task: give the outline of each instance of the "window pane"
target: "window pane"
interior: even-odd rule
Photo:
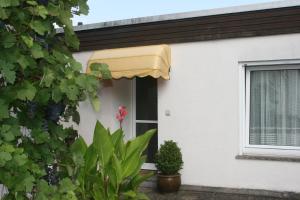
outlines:
[[[154,157],[157,151],[158,147],[158,142],[157,131],[154,136],[152,138],[147,149],[145,151],[146,156],[147,154],[147,158],[146,163],[154,163]],[[157,124],[155,123],[137,123],[136,126],[136,135],[138,136],[144,133],[150,129],[157,129]]]
[[[142,78],[136,78],[136,120],[157,120],[157,80],[151,77],[146,77]]]
[[[250,137],[250,144],[257,145],[295,146],[300,146],[300,70],[270,70],[268,71],[252,71],[250,75],[250,131],[249,129]]]

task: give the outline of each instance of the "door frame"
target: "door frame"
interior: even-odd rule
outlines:
[[[136,120],[136,78],[133,78],[132,81],[132,106],[131,104],[132,112],[132,129],[131,138],[135,138],[136,136],[136,123],[157,123],[158,125],[158,120]],[[157,170],[154,163],[144,163],[142,167],[142,169],[149,170]],[[158,135],[158,132],[157,133]]]

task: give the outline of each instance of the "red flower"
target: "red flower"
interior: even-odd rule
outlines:
[[[117,115],[116,113],[116,118],[119,122],[120,124],[120,128],[122,128],[122,123],[128,113],[125,106],[119,106],[118,111]]]

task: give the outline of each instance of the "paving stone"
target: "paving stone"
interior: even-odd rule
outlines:
[[[204,191],[204,189],[199,189],[203,191],[183,190],[178,191],[180,192],[175,193],[165,194],[161,194],[154,189],[150,187],[143,187],[142,186],[141,191],[146,193],[150,198],[152,200],[296,200],[300,200],[300,196],[298,194],[292,195],[294,194],[286,195],[284,192],[284,195],[280,196],[279,192],[274,192],[274,196],[273,197],[271,192],[267,192],[266,195],[262,195],[260,190],[257,195],[253,190],[247,194],[239,194],[235,189],[233,193],[228,193],[228,190],[224,189],[223,193],[222,191],[221,193],[220,189],[216,189],[216,192],[210,191],[212,190],[210,187],[209,191]],[[244,190],[240,191],[244,192]]]

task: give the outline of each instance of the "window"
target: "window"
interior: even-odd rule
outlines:
[[[245,81],[244,90],[244,112],[245,116],[242,140],[243,146],[242,153],[285,156],[300,156],[300,71],[300,65],[294,64],[272,64],[256,65],[244,65],[243,69],[244,83]]]
[[[151,77],[145,77],[143,78],[135,78],[134,97],[134,104],[135,112],[134,126],[134,132],[137,137],[150,129],[158,129],[157,110],[157,80]],[[158,141],[157,132],[152,138],[148,147],[145,152],[147,156],[146,165],[143,167],[153,169],[154,165],[150,163],[154,163],[154,157],[157,151],[158,147]]]

